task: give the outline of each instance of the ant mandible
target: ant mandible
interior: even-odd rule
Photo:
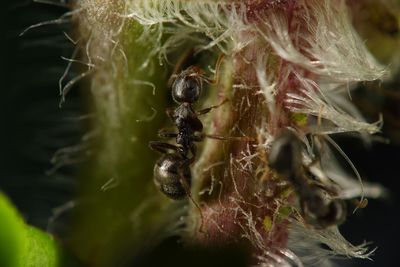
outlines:
[[[322,229],[334,225],[339,225],[344,221],[346,214],[346,206],[343,200],[332,198],[328,193],[327,189],[309,181],[307,177],[305,168],[302,162],[302,153],[301,142],[298,136],[290,130],[285,129],[276,137],[272,144],[268,160],[270,167],[276,171],[280,175],[287,179],[290,184],[292,185],[300,200],[301,212],[307,223],[312,224],[315,228]]]
[[[149,147],[164,154],[156,163],[154,167],[154,182],[158,189],[167,196],[172,199],[178,200],[190,195],[191,178],[190,165],[195,161],[197,148],[195,142],[199,142],[208,137],[219,139],[223,139],[222,137],[207,135],[203,133],[203,125],[198,116],[205,114],[218,107],[224,104],[228,100],[225,100],[218,105],[209,107],[198,111],[195,111],[192,105],[196,103],[200,97],[203,86],[203,82],[213,83],[213,81],[204,76],[202,70],[195,66],[191,66],[177,75],[173,75],[175,79],[172,85],[172,98],[179,106],[172,109],[167,109],[166,113],[170,117],[177,129],[177,132],[168,132],[164,130],[159,131],[158,135],[163,138],[175,138],[176,145],[158,141],[150,141]],[[167,152],[170,150],[174,152]]]

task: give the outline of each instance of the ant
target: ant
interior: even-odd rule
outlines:
[[[158,135],[163,138],[175,138],[176,145],[158,141],[150,141],[149,147],[164,154],[156,163],[154,167],[154,182],[158,189],[167,196],[172,199],[178,200],[184,198],[187,194],[190,198],[191,175],[190,166],[195,160],[197,148],[195,142],[199,142],[208,137],[222,140],[225,138],[212,135],[207,135],[203,133],[203,125],[198,116],[205,114],[222,105],[227,101],[226,99],[218,105],[195,111],[192,105],[197,102],[201,94],[203,86],[203,82],[213,83],[214,82],[203,75],[203,71],[195,66],[191,66],[177,75],[171,76],[175,79],[172,85],[172,98],[179,106],[175,108],[166,110],[167,115],[173,122],[177,129],[177,133],[163,130],[159,131]],[[170,150],[174,151],[173,153],[167,152]]]
[[[269,156],[269,166],[273,169],[281,176],[285,177],[292,186],[299,197],[302,214],[308,224],[312,225],[316,228],[322,229],[334,225],[339,225],[344,221],[346,214],[346,206],[343,200],[332,198],[327,189],[320,185],[314,183],[310,183],[307,178],[305,168],[302,162],[302,151],[301,142],[297,135],[290,130],[285,129],[276,137],[272,144]]]

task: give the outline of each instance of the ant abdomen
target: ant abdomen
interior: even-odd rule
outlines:
[[[178,200],[183,198],[187,195],[187,191],[190,187],[191,181],[191,175],[189,166],[186,162],[179,154],[173,153],[167,153],[162,156],[156,163],[154,167],[154,182],[158,189],[167,196],[172,199]]]
[[[301,205],[301,209],[304,217],[307,222],[311,224],[316,228],[322,229],[334,225],[339,225],[345,220],[346,216],[346,206],[344,201],[339,199],[333,199],[327,196],[323,190],[319,188],[314,188],[309,194],[305,195],[300,198]]]

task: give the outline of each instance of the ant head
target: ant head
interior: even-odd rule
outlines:
[[[302,168],[301,142],[297,136],[290,129],[285,129],[276,137],[272,144],[270,152],[268,158],[269,166],[281,175],[288,176],[296,175]]]
[[[202,87],[202,71],[193,66],[183,71],[178,75],[176,77],[172,86],[172,96],[174,100],[178,103],[184,103],[182,102],[192,103],[196,102],[199,98],[201,93]]]

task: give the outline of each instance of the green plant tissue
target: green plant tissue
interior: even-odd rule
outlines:
[[[6,196],[0,193],[0,266],[9,267],[53,267],[58,266],[59,252],[57,245],[50,235],[40,230],[26,224],[21,216]]]

